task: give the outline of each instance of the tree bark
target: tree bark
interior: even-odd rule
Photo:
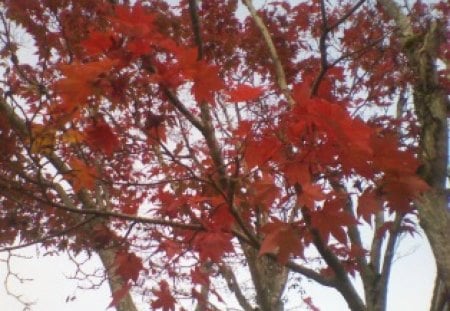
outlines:
[[[438,275],[436,278],[433,295],[431,304],[430,309],[430,311],[450,311],[450,303],[446,288],[444,283],[443,283]]]
[[[284,311],[284,303],[281,299],[286,285],[289,272],[287,268],[279,265],[271,259],[264,256],[259,256],[256,250],[242,243],[244,253],[248,263],[250,272],[254,286],[255,286],[256,300],[260,311]]]
[[[97,252],[106,270],[107,275],[107,279],[111,292],[113,293],[121,289],[125,284],[121,277],[116,274],[114,267],[115,255],[116,253],[114,249],[107,248],[109,249],[98,249]],[[119,302],[116,307],[116,311],[138,311],[132,297],[129,291]]]
[[[448,154],[448,135],[447,114],[448,100],[438,84],[434,54],[437,49],[437,38],[438,26],[432,26],[424,37],[421,49],[407,53],[417,78],[414,88],[414,104],[421,127],[420,140],[421,158],[423,165],[420,172],[423,178],[432,186],[432,190],[424,194],[417,202],[420,223],[428,238],[436,261],[439,278],[444,282],[447,292],[450,288],[450,217],[445,186],[447,176]]]
[[[414,33],[410,20],[393,0],[378,0],[389,16],[396,22],[401,40],[403,52],[407,57],[410,69],[414,72],[413,93],[415,110],[421,127],[420,138],[420,158],[423,164],[419,172],[433,189],[426,193],[416,202],[419,215],[419,221],[430,243],[436,261],[438,276],[445,286],[445,292],[449,293],[450,287],[450,217],[445,186],[447,176],[448,154],[448,128],[447,119],[448,99],[439,84],[436,66],[437,54],[442,34],[439,21],[433,21],[424,33]]]

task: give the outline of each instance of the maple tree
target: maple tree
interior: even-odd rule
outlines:
[[[222,279],[243,310],[284,310],[284,291],[299,275],[338,291],[352,310],[385,310],[388,284],[396,244],[401,235],[416,231],[416,215],[430,243],[439,269],[432,310],[445,310],[450,284],[450,222],[445,185],[447,174],[447,118],[450,44],[449,5],[445,0],[429,4],[414,0],[409,6],[393,0],[328,1],[270,1],[257,10],[251,0],[166,1],[46,0],[1,0],[1,64],[4,75],[0,105],[0,176],[0,242],[5,252],[38,242],[48,251],[99,255],[112,293],[112,305],[120,311],[138,310],[130,293],[145,296],[149,309],[176,310],[187,297],[195,302],[196,310],[215,310],[214,304],[226,304],[227,298],[215,284]],[[23,47],[14,34],[23,33],[32,44],[34,62],[22,60]],[[240,287],[239,273],[246,270],[252,282],[251,293]],[[309,296],[299,295],[311,310],[317,309]],[[353,278],[363,281],[363,297],[356,289]],[[373,233],[369,241],[362,237],[362,227]]]

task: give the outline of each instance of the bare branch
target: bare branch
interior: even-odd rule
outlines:
[[[189,8],[191,19],[194,35],[194,36],[198,51],[198,55],[197,57],[200,61],[203,57],[203,42],[200,31],[200,20],[198,15],[198,11],[197,0],[189,0]]]
[[[259,30],[268,49],[275,68],[276,77],[278,86],[281,90],[283,94],[286,98],[290,107],[294,107],[295,103],[287,84],[285,72],[273,41],[268,29],[253,5],[252,0],[241,0],[247,8],[254,21],[256,26]]]
[[[312,236],[313,243],[324,260],[327,264],[334,272],[336,276],[335,280],[336,284],[335,288],[342,294],[349,306],[351,310],[355,311],[359,310],[362,311],[366,309],[363,301],[359,296],[350,280],[347,272],[339,259],[327,246],[322,239],[319,232],[315,229],[311,227],[311,220],[307,210],[303,207],[302,213],[306,223]]]
[[[397,213],[394,222],[386,247],[383,260],[383,266],[380,274],[379,287],[380,291],[379,296],[379,301],[385,303],[386,303],[388,284],[392,265],[395,251],[395,246],[396,248],[398,238],[400,233],[401,223],[404,217],[404,215]]]
[[[225,280],[229,289],[235,296],[240,305],[244,310],[245,311],[253,311],[254,309],[248,301],[248,300],[243,293],[240,287],[236,277],[231,268],[225,264],[220,264],[219,267],[219,271]]]
[[[27,281],[31,281],[31,279],[26,279],[22,277],[11,269],[11,259],[14,257],[18,257],[28,259],[30,258],[19,255],[15,255],[10,252],[8,252],[7,258],[1,261],[5,262],[6,266],[6,276],[4,280],[4,286],[7,294],[12,297],[23,306],[23,311],[30,311],[32,306],[37,302],[25,300],[21,294],[15,294],[10,288],[10,280],[15,279],[22,283]]]
[[[97,217],[93,216],[77,224],[66,229],[51,233],[30,242],[18,245],[8,247],[0,248],[0,253],[3,252],[8,252],[14,250],[25,248],[36,244],[39,244],[56,237],[60,237],[65,235],[70,232],[75,230],[83,226],[91,221]]]
[[[347,20],[361,5],[365,3],[366,0],[360,0],[352,7],[341,17],[334,23],[333,24],[328,26],[326,30],[331,31],[336,28],[341,24]]]

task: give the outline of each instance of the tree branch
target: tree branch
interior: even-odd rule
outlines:
[[[334,23],[331,25],[327,27],[327,29],[329,32],[336,28],[341,24],[344,22],[367,0],[360,0],[341,17]]]
[[[318,231],[311,227],[311,220],[309,215],[305,208],[302,208],[302,213],[306,223],[308,227],[312,237],[313,243],[324,260],[331,269],[332,269],[336,276],[336,284],[335,288],[342,294],[346,301],[352,311],[364,311],[366,308],[363,301],[359,296],[351,282],[346,271],[338,257],[329,249],[323,241]]]
[[[203,42],[202,37],[200,31],[200,20],[198,15],[198,11],[197,0],[189,0],[189,8],[194,35],[196,46],[197,44],[198,54],[197,59],[199,60],[203,59]]]
[[[66,234],[83,226],[96,218],[96,216],[93,216],[70,227],[66,229],[53,233],[48,234],[38,239],[22,244],[8,247],[0,248],[0,253],[3,252],[7,252],[11,251],[28,247],[37,244],[42,243],[53,238],[62,236]]]
[[[245,311],[254,311],[254,309],[248,301],[241,289],[235,275],[231,269],[231,268],[224,264],[220,264],[219,267],[219,271],[225,280],[229,289],[235,296],[237,300],[240,305],[244,310]]]
[[[379,292],[378,303],[385,306],[386,304],[388,284],[392,265],[398,238],[400,233],[401,223],[403,219],[403,215],[397,213],[395,217],[393,227],[390,234],[386,247],[383,260],[383,266],[381,270],[380,277],[378,285]]]
[[[268,29],[261,18],[256,11],[255,7],[253,5],[252,0],[242,0],[243,4],[247,7],[254,21],[256,26],[259,30],[267,47],[275,69],[276,77],[278,86],[281,90],[283,94],[286,98],[290,107],[294,107],[295,103],[287,84],[285,72],[273,41]]]
[[[378,1],[383,7],[391,18],[395,20],[397,27],[399,27],[400,33],[405,38],[413,35],[414,33],[411,22],[410,18],[402,12],[400,8],[397,3],[396,3],[392,0],[378,0]]]

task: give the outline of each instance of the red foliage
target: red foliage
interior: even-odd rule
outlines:
[[[230,234],[214,231],[209,231],[207,232],[201,232],[197,233],[195,237],[193,242],[194,248],[198,251],[200,259],[203,262],[210,260],[214,262],[219,262],[225,253],[235,251],[231,243],[231,236]]]
[[[91,189],[95,186],[95,181],[97,176],[97,172],[95,167],[89,166],[83,161],[76,158],[74,158],[69,161],[69,163],[72,169],[71,174],[71,179],[73,183],[73,187],[76,192],[84,188]]]
[[[110,59],[106,59],[101,61],[88,63],[89,64],[76,63],[68,65],[60,65],[61,72],[66,77],[58,81],[57,81],[54,87],[62,99],[62,104],[54,109],[59,113],[70,114],[80,110],[83,106],[87,104],[87,97],[95,95],[100,95],[103,91],[103,89],[100,82],[105,81],[105,75],[113,68],[117,61]]]
[[[230,98],[230,101],[235,102],[245,102],[255,100],[257,99],[263,94],[264,90],[262,87],[253,87],[248,85],[242,84],[244,85],[240,85],[233,89],[227,92]]]
[[[108,124],[101,120],[102,121],[97,121],[90,125],[85,131],[87,141],[93,149],[98,149],[107,155],[111,155],[116,148],[117,150],[119,142],[116,136]]]
[[[168,283],[163,280],[159,282],[159,290],[153,290],[153,294],[155,295],[156,299],[152,301],[151,305],[154,310],[162,309],[164,311],[174,311],[175,309],[175,304],[176,302],[171,293],[170,290]]]
[[[143,269],[142,260],[137,256],[133,253],[129,253],[128,251],[123,250],[116,253],[115,262],[114,264],[116,268],[116,273],[121,276],[125,280],[131,280],[136,282],[139,276],[139,272]]]
[[[326,274],[336,276],[331,263],[338,262],[348,274],[356,274],[367,251],[349,233],[372,222],[377,213],[404,215],[415,213],[413,201],[431,187],[416,174],[421,168],[417,146],[417,121],[412,110],[397,117],[382,115],[381,108],[391,108],[410,91],[414,73],[407,69],[399,40],[382,8],[364,4],[351,12],[352,0],[338,5],[324,1],[322,11],[319,1],[304,1],[296,6],[287,1],[270,1],[257,12],[266,28],[261,30],[251,17],[240,16],[237,0],[200,1],[199,8],[188,7],[195,1],[182,0],[173,8],[168,1],[32,0],[1,1],[6,19],[21,26],[36,46],[37,64],[21,64],[16,54],[20,47],[4,30],[0,36],[5,45],[0,52],[5,74],[0,113],[0,200],[0,232],[5,232],[2,243],[39,241],[51,232],[64,232],[47,243],[63,251],[95,250],[115,244],[114,272],[122,279],[123,287],[113,294],[112,306],[116,305],[142,277],[160,286],[152,291],[151,309],[175,310],[177,292],[191,292],[201,301],[200,285],[214,291],[212,279],[221,273],[219,267],[252,259],[262,265],[264,255],[283,265],[317,262],[308,252],[313,245],[319,251]],[[413,29],[426,28],[428,4],[417,2],[413,7]],[[376,226],[378,238],[394,227],[390,219]],[[444,42],[437,52],[443,60],[448,59],[450,47]],[[102,225],[84,225],[88,216],[103,217]],[[446,14],[450,7],[442,2],[432,10]],[[399,227],[401,232],[412,232],[413,224],[405,222]],[[448,85],[448,70],[440,71],[442,85]],[[316,311],[309,297],[304,302]],[[167,276],[174,280],[173,284],[161,279]],[[448,24],[442,31],[448,36]],[[263,37],[271,35],[269,44]],[[37,225],[31,230],[26,223]],[[331,252],[335,258],[325,258]]]
[[[296,230],[294,225],[290,224],[283,223],[279,221],[275,221],[264,226],[261,230],[265,235],[264,240],[260,248],[259,253],[261,255],[267,254],[267,253],[276,255],[279,263],[284,265],[288,260],[291,255],[302,255],[301,241],[300,236],[298,230]]]

